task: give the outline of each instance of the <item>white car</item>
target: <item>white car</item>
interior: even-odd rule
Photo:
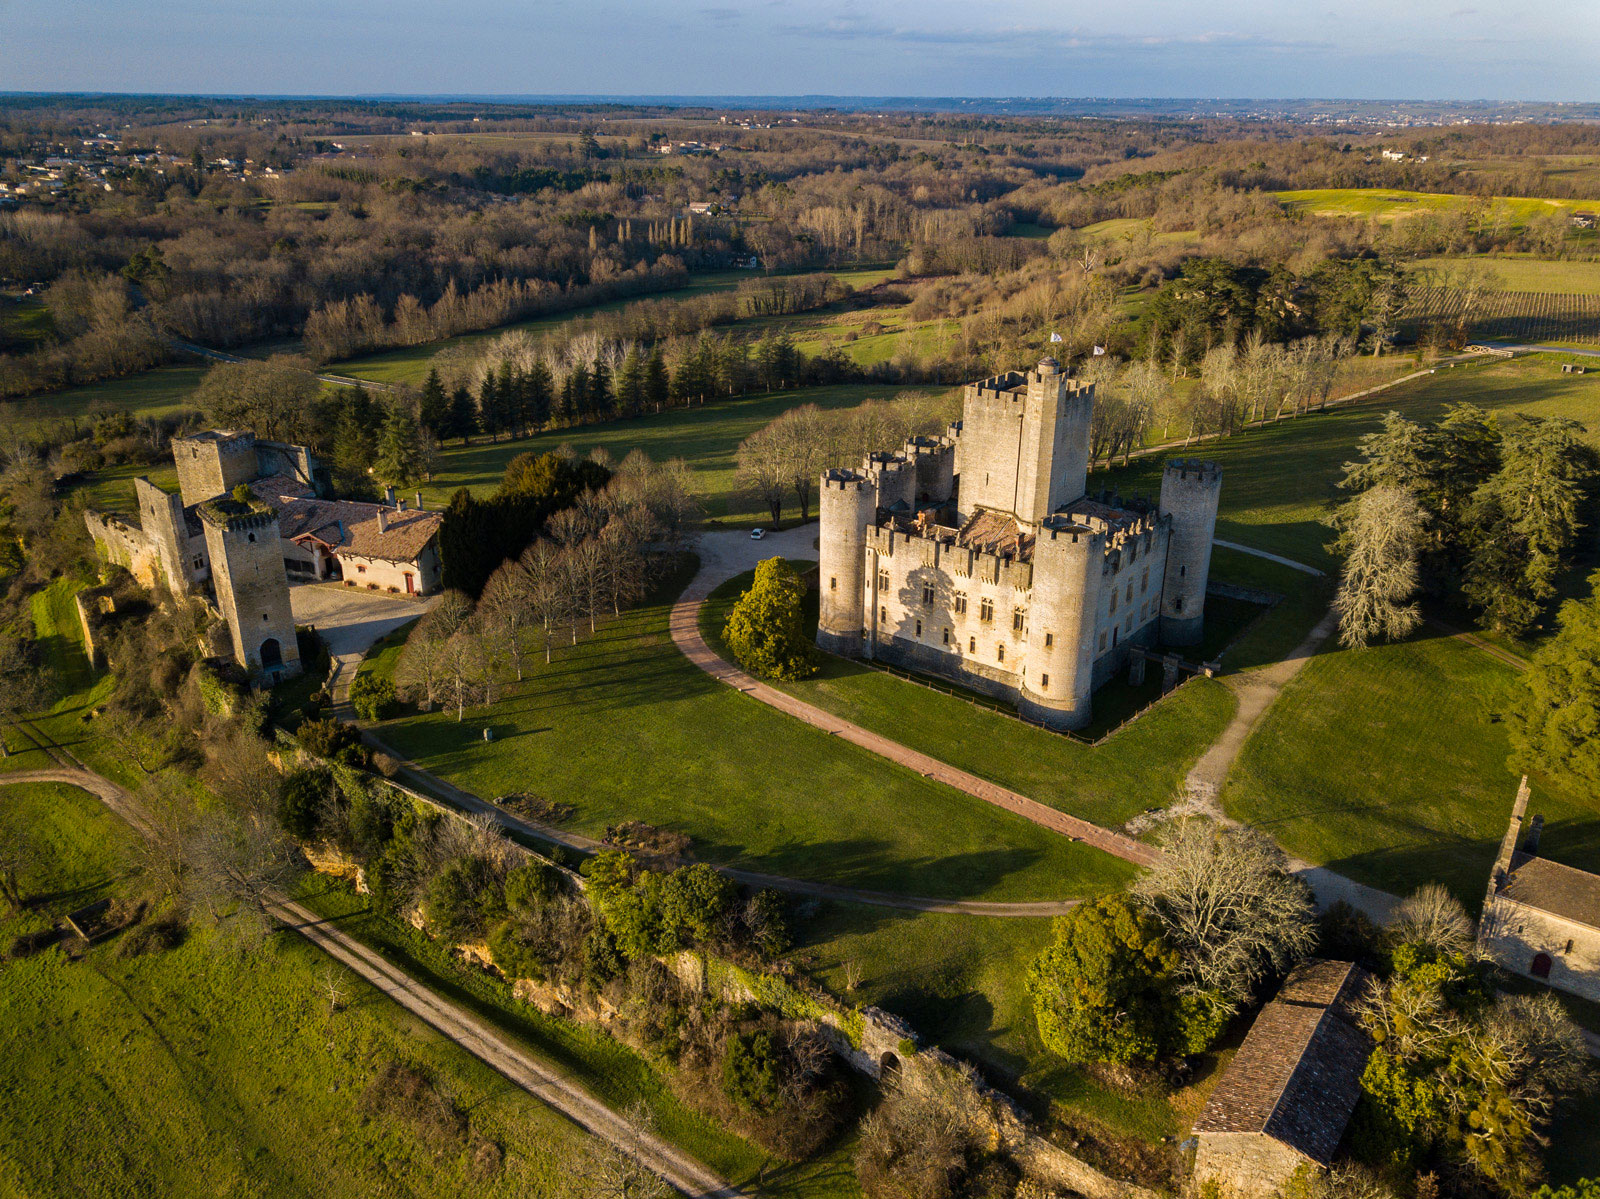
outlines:
[[[762,540],[766,537],[766,532],[764,528],[758,527],[753,529],[750,536],[752,540]]]

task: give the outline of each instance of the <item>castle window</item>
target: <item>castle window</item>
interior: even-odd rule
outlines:
[[[193,569],[198,570],[204,566],[203,558],[199,556],[196,556],[193,561]]]
[[[1040,682],[1041,690],[1048,689],[1049,683],[1049,676],[1047,672],[1040,675]]]
[[[1118,598],[1117,592],[1113,591],[1110,596],[1109,612],[1114,614],[1117,608]]]
[[[1003,644],[1000,644],[997,648],[997,660],[1002,663],[1005,661],[1005,648]]]
[[[249,533],[247,536],[247,540],[252,543],[256,542],[256,537],[254,533]]]
[[[1179,574],[1181,578],[1186,576],[1186,565],[1180,565]]]
[[[924,605],[932,606],[934,600],[934,587],[930,584],[924,584],[922,587],[922,601]]]
[[[880,623],[888,624],[888,620],[886,607],[880,607]]]
[[[837,576],[830,576],[830,591],[837,590]]]
[[[1147,590],[1149,578],[1149,570],[1147,566],[1143,573],[1140,586],[1141,592]]]
[[[878,573],[878,586],[879,590],[888,590],[890,586],[889,576],[887,571],[881,570]]]
[[[943,644],[948,646],[950,643],[950,630],[946,627],[943,631]]]
[[[1124,624],[1124,631],[1131,633],[1133,626],[1133,617],[1131,612]]]
[[[1174,601],[1174,613],[1181,613],[1183,609],[1183,597],[1177,597]]]
[[[1107,634],[1103,632],[1099,634],[1098,647],[1099,652],[1104,652],[1106,648]]]
[[[1570,939],[1567,942],[1563,953],[1569,955],[1574,951],[1574,940]]]
[[[1114,627],[1111,631],[1112,637],[1111,643],[1113,648],[1117,647],[1118,641],[1118,629]]]
[[[994,613],[994,606],[992,600],[986,598],[981,600],[980,607],[980,620],[987,623],[993,621]]]
[[[922,634],[922,623],[920,619],[915,621],[915,636],[920,638]]]
[[[1025,610],[1018,608],[1013,610],[1013,617],[1012,626],[1014,631],[1020,632],[1024,630],[1025,622]]]
[[[1128,583],[1125,597],[1127,601],[1131,602],[1133,595],[1133,585],[1131,581]]]
[[[969,653],[976,653],[976,645],[975,638],[969,638]]]
[[[1046,632],[1044,640],[1044,645],[1047,650],[1053,646],[1053,633]]]
[[[953,610],[958,614],[965,614],[967,611],[967,595],[963,592],[956,592],[953,599]]]
[[[263,613],[262,618],[263,622],[269,622],[269,613]]]

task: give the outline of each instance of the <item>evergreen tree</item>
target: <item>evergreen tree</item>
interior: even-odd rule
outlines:
[[[450,403],[437,370],[433,368],[429,372],[421,392],[418,416],[419,424],[436,438],[442,441],[449,431],[450,419]]]
[[[423,450],[420,431],[414,419],[398,405],[391,408],[377,443],[373,472],[381,483],[399,488],[410,487],[420,480],[423,472]]]
[[[615,389],[617,411],[624,416],[632,416],[640,411],[644,402],[645,367],[643,358],[637,347],[631,347],[624,358],[617,373]]]
[[[588,410],[591,418],[599,420],[609,419],[615,412],[616,404],[610,367],[603,359],[596,359],[590,378]]]
[[[644,381],[644,401],[653,411],[659,411],[667,405],[671,394],[671,381],[662,351],[658,345],[652,352],[645,366]]]
[[[469,389],[464,383],[456,388],[451,397],[448,427],[449,436],[460,436],[464,445],[469,443],[472,435],[478,431],[475,403]]]
[[[515,436],[522,425],[521,412],[521,391],[518,373],[508,358],[502,361],[497,376],[496,390],[501,426],[508,436]]]
[[[527,418],[531,430],[536,431],[544,428],[550,421],[552,406],[552,378],[548,367],[543,362],[535,362],[525,376],[524,387],[527,398],[526,404]]]
[[[1521,769],[1571,773],[1593,785],[1600,784],[1600,572],[1590,576],[1591,593],[1586,598],[1569,600],[1560,608],[1560,632],[1536,652],[1507,717],[1513,750],[1513,765]]]
[[[752,586],[737,601],[726,622],[724,635],[730,651],[745,669],[761,677],[785,680],[809,676],[817,671],[811,641],[805,632],[802,616],[803,584],[783,559],[775,557],[759,563]]]
[[[498,435],[501,429],[501,407],[497,379],[494,372],[486,372],[480,385],[477,404],[480,430],[489,435],[492,441],[498,440]]]
[[[369,470],[376,452],[377,432],[368,421],[364,406],[348,402],[340,414],[336,427],[331,456],[335,487],[341,495],[355,497],[370,494]]]

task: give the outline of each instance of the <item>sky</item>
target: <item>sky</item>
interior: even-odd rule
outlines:
[[[1600,101],[1600,2],[1589,0],[1263,0],[754,0],[38,0],[0,0],[0,90],[274,94],[521,94],[1167,97],[1553,100]]]

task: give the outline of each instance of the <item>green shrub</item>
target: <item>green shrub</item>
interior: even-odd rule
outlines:
[[[531,859],[507,874],[504,886],[505,901],[508,909],[517,914],[529,914],[544,906],[557,894],[560,884],[559,872],[551,865],[538,859]]]
[[[769,1031],[758,1031],[753,1033],[735,1035],[728,1039],[723,1058],[723,1084],[725,1095],[743,1109],[765,1113],[777,1107],[781,1093],[782,1073],[781,1053]]]
[[[327,760],[360,767],[367,766],[367,754],[356,728],[342,722],[330,718],[321,720],[307,720],[301,724],[295,735],[298,742],[307,752]]]
[[[318,766],[293,772],[285,779],[280,795],[278,816],[282,827],[293,837],[301,841],[309,841],[317,835],[329,797],[333,790],[333,779],[330,771],[325,767]]]
[[[431,932],[449,942],[463,942],[482,936],[490,919],[504,913],[504,903],[499,881],[486,859],[474,856],[464,856],[451,861],[435,873],[424,891],[423,912]]]
[[[492,927],[487,940],[492,961],[507,978],[513,980],[523,978],[539,980],[545,978],[545,962],[543,956],[525,939],[516,923],[511,920],[504,920]]]
[[[736,602],[727,620],[723,634],[729,649],[744,669],[760,677],[789,681],[808,676],[816,672],[815,650],[805,632],[802,616],[803,584],[782,558],[771,558],[759,564],[751,587]]]
[[[350,698],[352,706],[361,718],[370,721],[380,721],[393,714],[397,702],[396,691],[392,680],[367,672],[357,674],[350,687]]]

